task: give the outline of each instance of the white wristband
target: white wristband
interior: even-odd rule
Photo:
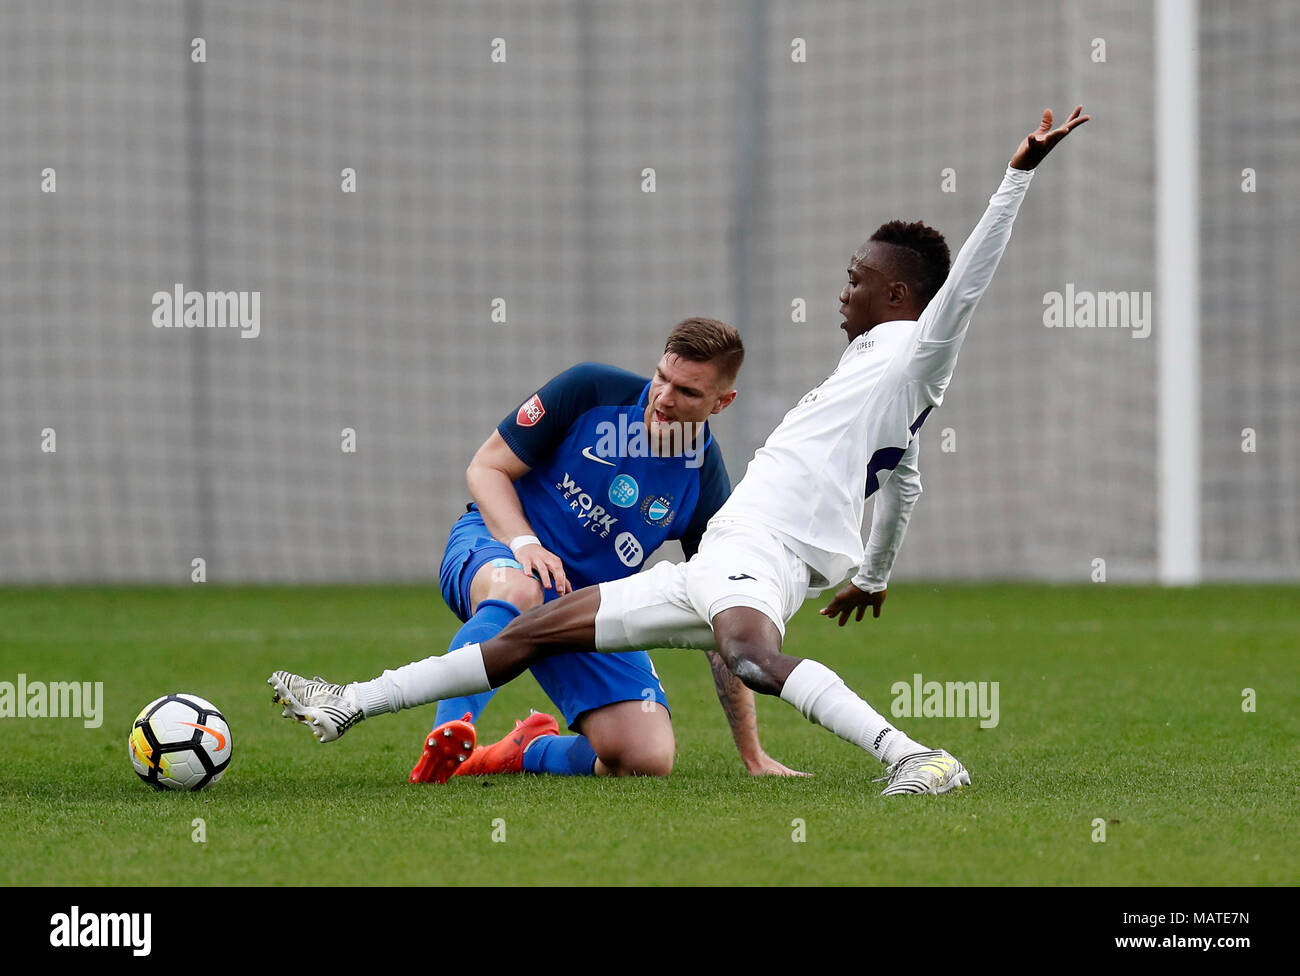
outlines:
[[[540,545],[540,540],[534,535],[521,535],[512,539],[508,544],[512,552],[517,556],[519,549],[527,545]]]

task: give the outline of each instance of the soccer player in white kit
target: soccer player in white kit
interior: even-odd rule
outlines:
[[[343,686],[277,671],[270,680],[286,716],[309,724],[320,741],[331,741],[364,717],[500,687],[546,655],[581,650],[617,651],[646,647],[715,648],[732,672],[755,691],[781,697],[808,718],[887,763],[885,794],[942,793],[969,784],[969,771],[947,751],[930,749],[898,730],[822,664],[781,653],[785,625],[805,599],[856,573],[822,612],[845,623],[855,608],[859,621],[868,605],[877,613],[919,486],[916,433],[930,412],[941,403],[975,307],[993,276],[1035,167],[1074,128],[1088,121],[1080,105],[1058,129],[1048,109],[1038,128],[1022,141],[986,211],[943,279],[948,252],[941,235],[921,224],[886,223],[854,254],[841,300],[849,346],[828,378],[798,401],[753,458],[742,481],[711,520],[695,557],[684,563],[661,563],[638,575],[582,589],[519,617],[495,638],[386,672],[374,680]],[[880,491],[865,552],[861,534],[866,498]]]

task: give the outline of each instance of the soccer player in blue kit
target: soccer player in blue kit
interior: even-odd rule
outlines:
[[[608,365],[584,363],[559,374],[503,419],[469,464],[467,482],[474,502],[452,528],[440,572],[441,589],[449,606],[463,622],[449,649],[489,639],[523,612],[578,588],[632,575],[665,540],[679,538],[688,557],[694,553],[707,523],[731,492],[720,451],[705,421],[735,400],[734,382],[744,356],[737,330],[713,319],[691,318],[674,327],[651,379]],[[640,650],[609,655],[582,653],[542,661],[532,672],[577,735],[561,736],[552,716],[534,712],[496,745],[471,751],[477,735],[473,725],[494,693],[443,700],[411,782],[443,782],[450,776],[524,771],[568,775],[668,775],[676,750],[666,697],[647,652]],[[743,760],[751,773],[792,774],[765,754],[758,742],[752,692],[717,660],[713,662],[716,687]]]

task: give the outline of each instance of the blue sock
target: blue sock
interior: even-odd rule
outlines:
[[[474,615],[463,624],[451,641],[449,650],[454,650],[471,643],[482,643],[495,636],[521,613],[513,604],[500,600],[486,599],[481,601]],[[494,695],[495,689],[478,694],[439,701],[434,727],[448,721],[460,719],[468,712],[471,716],[471,721],[476,721]]]
[[[581,735],[562,736],[558,735],[547,735],[535,739],[526,750],[523,757],[523,769],[527,772],[571,776],[594,775],[594,766],[597,756],[588,739]]]

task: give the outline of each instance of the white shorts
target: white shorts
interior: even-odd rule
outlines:
[[[807,564],[761,526],[729,519],[711,521],[695,557],[684,563],[662,562],[635,576],[600,584],[601,602],[595,618],[595,646],[602,651],[662,647],[715,648],[711,620],[721,611],[742,605],[760,611],[773,621],[784,638],[785,625],[803,602],[810,578]]]

